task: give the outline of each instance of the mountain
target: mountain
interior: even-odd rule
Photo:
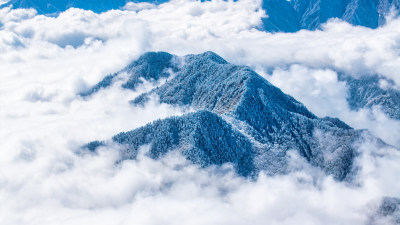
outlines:
[[[399,10],[400,4],[400,0],[305,0],[262,0],[262,7],[266,12],[268,17],[263,19],[263,30],[271,32],[295,32],[303,29],[314,30],[319,28],[324,23],[333,18],[338,18],[354,25],[358,25],[372,28],[376,28],[385,23],[385,17],[389,14],[391,9]],[[71,7],[80,8],[93,11],[97,13],[104,12],[113,9],[121,9],[129,0],[67,0],[11,0],[0,7],[5,7],[12,6],[12,8],[33,8],[37,10],[39,14],[57,14]],[[132,2],[146,2],[158,4],[166,2],[169,0],[135,0]]]
[[[338,0],[334,1],[328,0],[263,0],[263,7],[266,11],[269,17],[263,19],[264,29],[273,32],[294,32],[303,29],[314,30],[319,28],[324,23],[333,18],[338,18],[351,24],[363,26],[371,28],[376,28],[385,23],[385,17],[389,14],[391,9],[399,11],[400,1],[398,0]]]
[[[173,117],[156,121],[138,129],[118,134],[111,140],[122,145],[121,160],[135,158],[140,147],[146,145],[150,148],[148,153],[152,158],[157,158],[172,150],[178,150],[191,161],[203,166],[218,165],[228,162],[232,164],[238,173],[244,176],[252,176],[263,170],[270,174],[287,173],[288,151],[294,150],[312,165],[319,167],[338,180],[351,179],[353,172],[353,159],[357,156],[356,141],[367,132],[355,130],[336,118],[319,118],[310,112],[304,105],[271,84],[248,67],[232,65],[214,53],[208,52],[202,54],[179,57],[163,52],[156,53],[152,52],[145,54],[121,71],[107,77],[81,96],[88,98],[95,93],[121,80],[123,88],[134,90],[140,83],[145,81],[154,83],[158,86],[130,101],[132,105],[138,107],[145,106],[152,96],[158,96],[159,102],[194,109],[195,112],[179,117]],[[94,152],[98,146],[105,145],[108,141],[95,141],[85,147]]]
[[[399,198],[389,197],[383,197],[381,204],[377,211],[369,220],[367,224],[375,225],[382,224],[400,224],[400,200]]]
[[[64,11],[72,7],[79,8],[92,11],[98,13],[104,12],[113,9],[120,9],[125,6],[127,2],[130,2],[129,0],[10,0],[10,1],[0,6],[3,7],[7,7],[12,6],[13,9],[20,8],[33,8],[40,14],[48,14],[53,15]],[[168,0],[135,0],[131,2],[144,2],[155,3],[157,4],[165,2]]]
[[[269,17],[263,19],[264,28],[266,31],[277,32],[294,32],[303,29],[314,30],[319,28],[324,23],[333,18],[338,18],[354,25],[358,25],[372,28],[376,28],[385,23],[385,17],[389,14],[391,9],[399,10],[400,2],[399,0],[320,0],[263,0],[263,7]]]
[[[389,117],[393,119],[400,120],[400,91],[394,87],[396,82],[382,76],[376,75],[363,76],[359,78],[355,78],[352,76],[338,73],[339,75],[338,77],[340,81],[344,81],[349,91],[349,95],[347,99],[349,105],[352,110],[358,110],[364,108],[369,108],[378,107]]]

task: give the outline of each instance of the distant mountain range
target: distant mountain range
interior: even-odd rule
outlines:
[[[111,140],[124,146],[121,160],[136,158],[140,146],[149,145],[149,156],[157,158],[172,150],[178,150],[192,162],[205,166],[232,163],[238,173],[244,176],[252,176],[262,170],[274,174],[287,172],[288,150],[294,150],[312,165],[319,167],[338,180],[350,179],[354,173],[353,161],[357,154],[355,141],[365,135],[370,135],[365,131],[355,130],[336,118],[319,118],[306,109],[304,105],[284,93],[247,67],[232,65],[216,54],[211,52],[195,55],[188,55],[181,58],[164,52],[151,52],[145,54],[121,71],[106,77],[82,96],[87,98],[99,91],[119,82],[123,88],[134,90],[143,82],[158,84],[156,88],[139,96],[131,101],[132,106],[140,107],[146,105],[150,98],[155,95],[159,97],[159,102],[184,107],[191,107],[195,112],[184,115],[155,121],[143,127],[115,135]],[[93,152],[100,146],[109,143],[106,141],[96,141],[84,146]],[[160,83],[161,78],[164,82]]]
[[[338,18],[354,25],[358,25],[372,28],[376,28],[386,22],[385,16],[389,14],[391,9],[399,10],[400,2],[399,0],[263,0],[263,7],[269,17],[264,19],[263,20],[265,30],[275,32],[283,31],[284,32],[295,32],[302,29],[314,30],[320,27],[324,23],[333,18]]]
[[[351,24],[375,28],[385,23],[385,17],[389,14],[391,9],[399,10],[400,0],[263,0],[262,7],[266,12],[269,18],[263,18],[263,29],[270,32],[295,32],[302,29],[314,30],[319,28],[322,24],[333,18],[339,18]],[[113,9],[121,9],[129,0],[46,0],[11,0],[0,7],[12,6],[12,8],[34,8],[41,14],[56,14],[65,10],[71,7],[80,8],[93,11],[97,13],[104,12]],[[135,0],[132,2],[146,2],[158,4],[166,2],[169,0]]]
[[[104,12],[113,9],[120,9],[127,4],[130,0],[11,0],[0,7],[7,7],[12,6],[13,9],[20,8],[34,8],[40,14],[48,14],[52,15],[57,14],[66,10],[72,7],[79,8],[92,11],[98,13]],[[167,0],[136,0],[132,2],[147,2],[157,4],[169,1]]]

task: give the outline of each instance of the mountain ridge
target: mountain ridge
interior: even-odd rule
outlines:
[[[144,93],[131,101],[132,106],[143,107],[152,95],[157,95],[160,103],[193,108],[196,112],[179,117],[168,118],[131,131],[120,133],[113,137],[113,141],[124,146],[121,160],[135,158],[140,145],[150,145],[150,156],[156,158],[168,151],[178,150],[190,160],[203,166],[207,166],[211,164],[232,163],[241,174],[247,176],[264,170],[271,174],[285,173],[287,166],[287,152],[294,149],[312,165],[322,168],[328,174],[332,174],[336,180],[343,180],[351,176],[353,160],[358,153],[353,145],[355,141],[361,137],[364,132],[355,130],[339,120],[334,118],[319,118],[307,110],[305,106],[275,87],[248,67],[232,65],[216,54],[211,52],[201,54],[184,56],[184,64],[177,68],[174,76],[161,85],[148,92]],[[244,170],[234,144],[229,141],[224,134],[236,137],[240,140],[236,145],[245,146],[246,151],[252,153],[250,159],[245,158],[245,162],[252,161],[251,171]],[[164,58],[166,53],[147,53],[137,61],[141,61],[148,56]],[[92,151],[105,142],[95,142],[88,145]],[[220,160],[212,161],[208,158],[212,152],[212,146],[217,154],[212,157]],[[210,125],[203,121],[208,119],[216,122]],[[137,67],[131,67],[132,72],[142,65],[133,63]],[[218,143],[215,148],[214,144],[207,145],[201,143],[214,143]],[[225,148],[223,152],[214,149]],[[147,77],[146,70],[142,76]],[[157,58],[151,61],[158,62]],[[164,70],[171,69],[165,66]],[[122,71],[128,72],[125,67]],[[221,126],[214,127],[215,123]],[[117,74],[114,79],[119,79]],[[168,143],[163,145],[157,143]]]

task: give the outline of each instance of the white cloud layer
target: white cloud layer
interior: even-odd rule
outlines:
[[[292,224],[302,220],[305,224],[366,224],[376,212],[382,195],[396,195],[400,185],[393,181],[393,174],[400,172],[400,153],[395,150],[385,149],[384,157],[375,157],[376,151],[365,144],[364,155],[357,162],[364,167],[360,174],[363,183],[361,187],[348,186],[344,183],[335,182],[331,177],[323,177],[316,169],[310,168],[300,157],[293,153],[293,165],[304,169],[284,176],[269,177],[261,174],[257,181],[251,181],[235,176],[230,169],[226,168],[225,173],[215,173],[212,169],[204,170],[190,164],[182,157],[173,153],[158,162],[142,156],[137,161],[126,161],[116,167],[113,161],[118,157],[114,148],[102,149],[99,155],[79,156],[69,153],[67,149],[37,153],[37,157],[32,156],[32,151],[57,146],[56,142],[40,143],[27,143],[31,152],[20,153],[11,163],[2,164],[1,191],[1,211],[0,223],[5,224],[85,224],[89,223],[104,224],[176,224],[180,223],[191,224],[266,224]]]
[[[268,177],[261,175],[255,182],[234,176],[233,172],[217,173],[194,166],[173,153],[158,162],[142,156],[138,161],[127,161],[118,166],[114,164],[117,146],[105,148],[97,155],[75,155],[76,148],[90,141],[106,139],[119,132],[133,129],[155,119],[184,113],[181,109],[153,102],[143,108],[134,108],[127,103],[146,88],[136,93],[119,88],[117,84],[85,100],[76,94],[96,83],[106,75],[117,71],[146,51],[166,51],[180,55],[212,50],[234,63],[251,66],[284,91],[294,96],[319,116],[337,116],[356,128],[366,128],[389,143],[400,146],[400,122],[390,120],[378,110],[353,112],[347,106],[345,85],[337,80],[335,71],[347,72],[355,76],[379,73],[400,84],[400,20],[392,20],[384,27],[373,30],[335,21],[326,25],[323,31],[302,31],[292,34],[269,34],[257,30],[264,12],[260,8],[261,1],[253,0],[233,2],[215,1],[204,2],[176,0],[159,6],[132,3],[126,6],[126,11],[115,10],[100,14],[73,8],[54,18],[37,15],[34,10],[0,9],[0,224],[236,224],[295,224],[301,221],[305,224],[365,224],[376,210],[382,196],[399,197],[400,183],[397,178],[400,171],[399,152],[392,149],[378,149],[374,144],[366,143],[360,150],[362,154],[357,163],[363,168],[360,174],[361,185],[356,187],[336,182],[310,167],[293,153],[293,167],[305,169],[284,176]]]
[[[310,111],[321,117],[327,116],[340,118],[351,126],[357,129],[367,129],[375,135],[391,145],[400,146],[400,121],[389,118],[377,107],[371,109],[363,109],[356,111],[350,110],[346,99],[348,95],[348,91],[345,82],[338,81],[337,77],[337,73],[329,69],[315,69],[300,65],[295,64],[286,69],[277,68],[272,72],[272,76],[264,75],[270,82],[279,87],[285,92],[293,96],[299,101],[306,105]]]

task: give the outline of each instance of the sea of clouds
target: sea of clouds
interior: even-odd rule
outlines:
[[[56,17],[39,16],[34,10],[3,8],[0,14],[0,224],[251,224],[391,224],[394,218],[375,215],[383,196],[400,197],[400,152],[392,147],[382,147],[365,139],[356,162],[360,169],[356,185],[338,182],[309,165],[295,153],[290,152],[292,173],[268,178],[262,172],[256,180],[250,180],[236,176],[228,164],[223,170],[216,168],[199,168],[173,152],[160,160],[152,160],[142,154],[137,160],[128,160],[116,165],[118,146],[103,147],[98,154],[82,154],[79,147],[91,141],[107,139],[119,132],[131,130],[159,118],[184,114],[187,110],[153,101],[142,108],[131,107],[128,102],[152,87],[148,84],[143,85],[135,92],[124,90],[117,84],[86,99],[78,96],[107,75],[118,71],[147,51],[166,51],[179,56],[212,50],[232,63],[250,66],[272,83],[305,104],[315,115],[337,117],[357,129],[365,129],[392,145],[400,147],[400,122],[389,118],[377,108],[351,111],[346,101],[347,91],[345,84],[337,79],[337,72],[344,72],[357,77],[378,73],[395,81],[398,89],[400,82],[400,20],[393,18],[384,26],[375,30],[362,27],[355,27],[340,21],[331,21],[318,31],[302,31],[290,34],[260,32],[261,18],[265,15],[259,0],[220,1],[216,0],[205,2],[176,0],[158,6],[146,3],[129,3],[124,10],[113,10],[100,14],[78,9],[70,9]]]

